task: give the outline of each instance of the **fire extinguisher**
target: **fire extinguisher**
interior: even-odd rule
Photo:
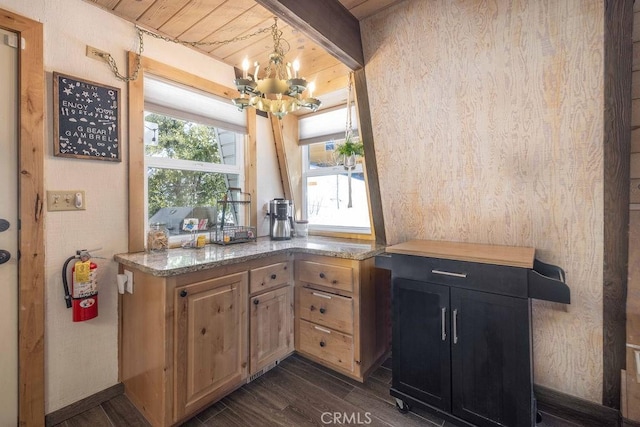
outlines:
[[[73,322],[79,322],[89,320],[98,316],[97,264],[91,261],[91,256],[87,250],[79,250],[75,255],[68,258],[65,262],[62,270],[62,274],[65,296],[65,300],[67,308],[72,308],[72,318]],[[71,282],[70,290],[67,277],[69,263],[75,259],[77,260],[72,267]]]

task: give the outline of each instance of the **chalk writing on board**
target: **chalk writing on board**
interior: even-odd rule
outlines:
[[[120,161],[120,139],[119,112],[120,92],[118,88],[107,86],[54,72],[54,93],[55,103],[54,124],[55,131],[54,142],[56,156],[60,156],[115,161]]]

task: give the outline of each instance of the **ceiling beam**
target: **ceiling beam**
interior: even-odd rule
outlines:
[[[256,0],[256,2],[285,21],[294,28],[305,34],[352,70],[357,70],[364,67],[364,57],[361,38],[359,21],[337,0]]]

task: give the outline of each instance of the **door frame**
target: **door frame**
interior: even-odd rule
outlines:
[[[19,90],[19,126],[18,133],[19,155],[19,214],[20,222],[19,241],[18,348],[18,416],[19,426],[44,426],[44,418],[44,231],[43,202],[44,179],[43,175],[45,127],[45,87],[43,49],[43,24],[5,10],[0,8],[0,27],[15,33],[24,40],[25,48],[18,51],[19,68],[18,80]]]

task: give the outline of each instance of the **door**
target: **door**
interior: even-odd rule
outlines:
[[[451,288],[451,302],[453,329],[452,352],[453,414],[480,426],[532,426],[532,382],[530,362],[531,353],[530,344],[529,313],[530,303],[528,299],[504,296],[462,289]]]
[[[252,297],[250,303],[250,332],[251,354],[251,374],[255,373],[266,366],[287,355],[293,350],[292,317],[292,293],[293,289],[290,285]]]
[[[430,405],[449,411],[451,403],[451,385],[449,299],[449,287],[399,278],[394,278],[392,295],[393,319],[392,344],[393,388]]]
[[[18,264],[17,258],[18,246],[18,126],[18,50],[8,45],[7,40],[17,40],[16,34],[0,29],[0,119],[0,212],[0,367],[0,426],[17,425],[18,395]]]
[[[248,370],[247,347],[247,308],[248,272],[243,272],[196,283],[176,289],[176,300],[175,369],[176,375],[175,394],[177,398],[177,405],[174,417],[175,421],[226,394],[246,379]]]

